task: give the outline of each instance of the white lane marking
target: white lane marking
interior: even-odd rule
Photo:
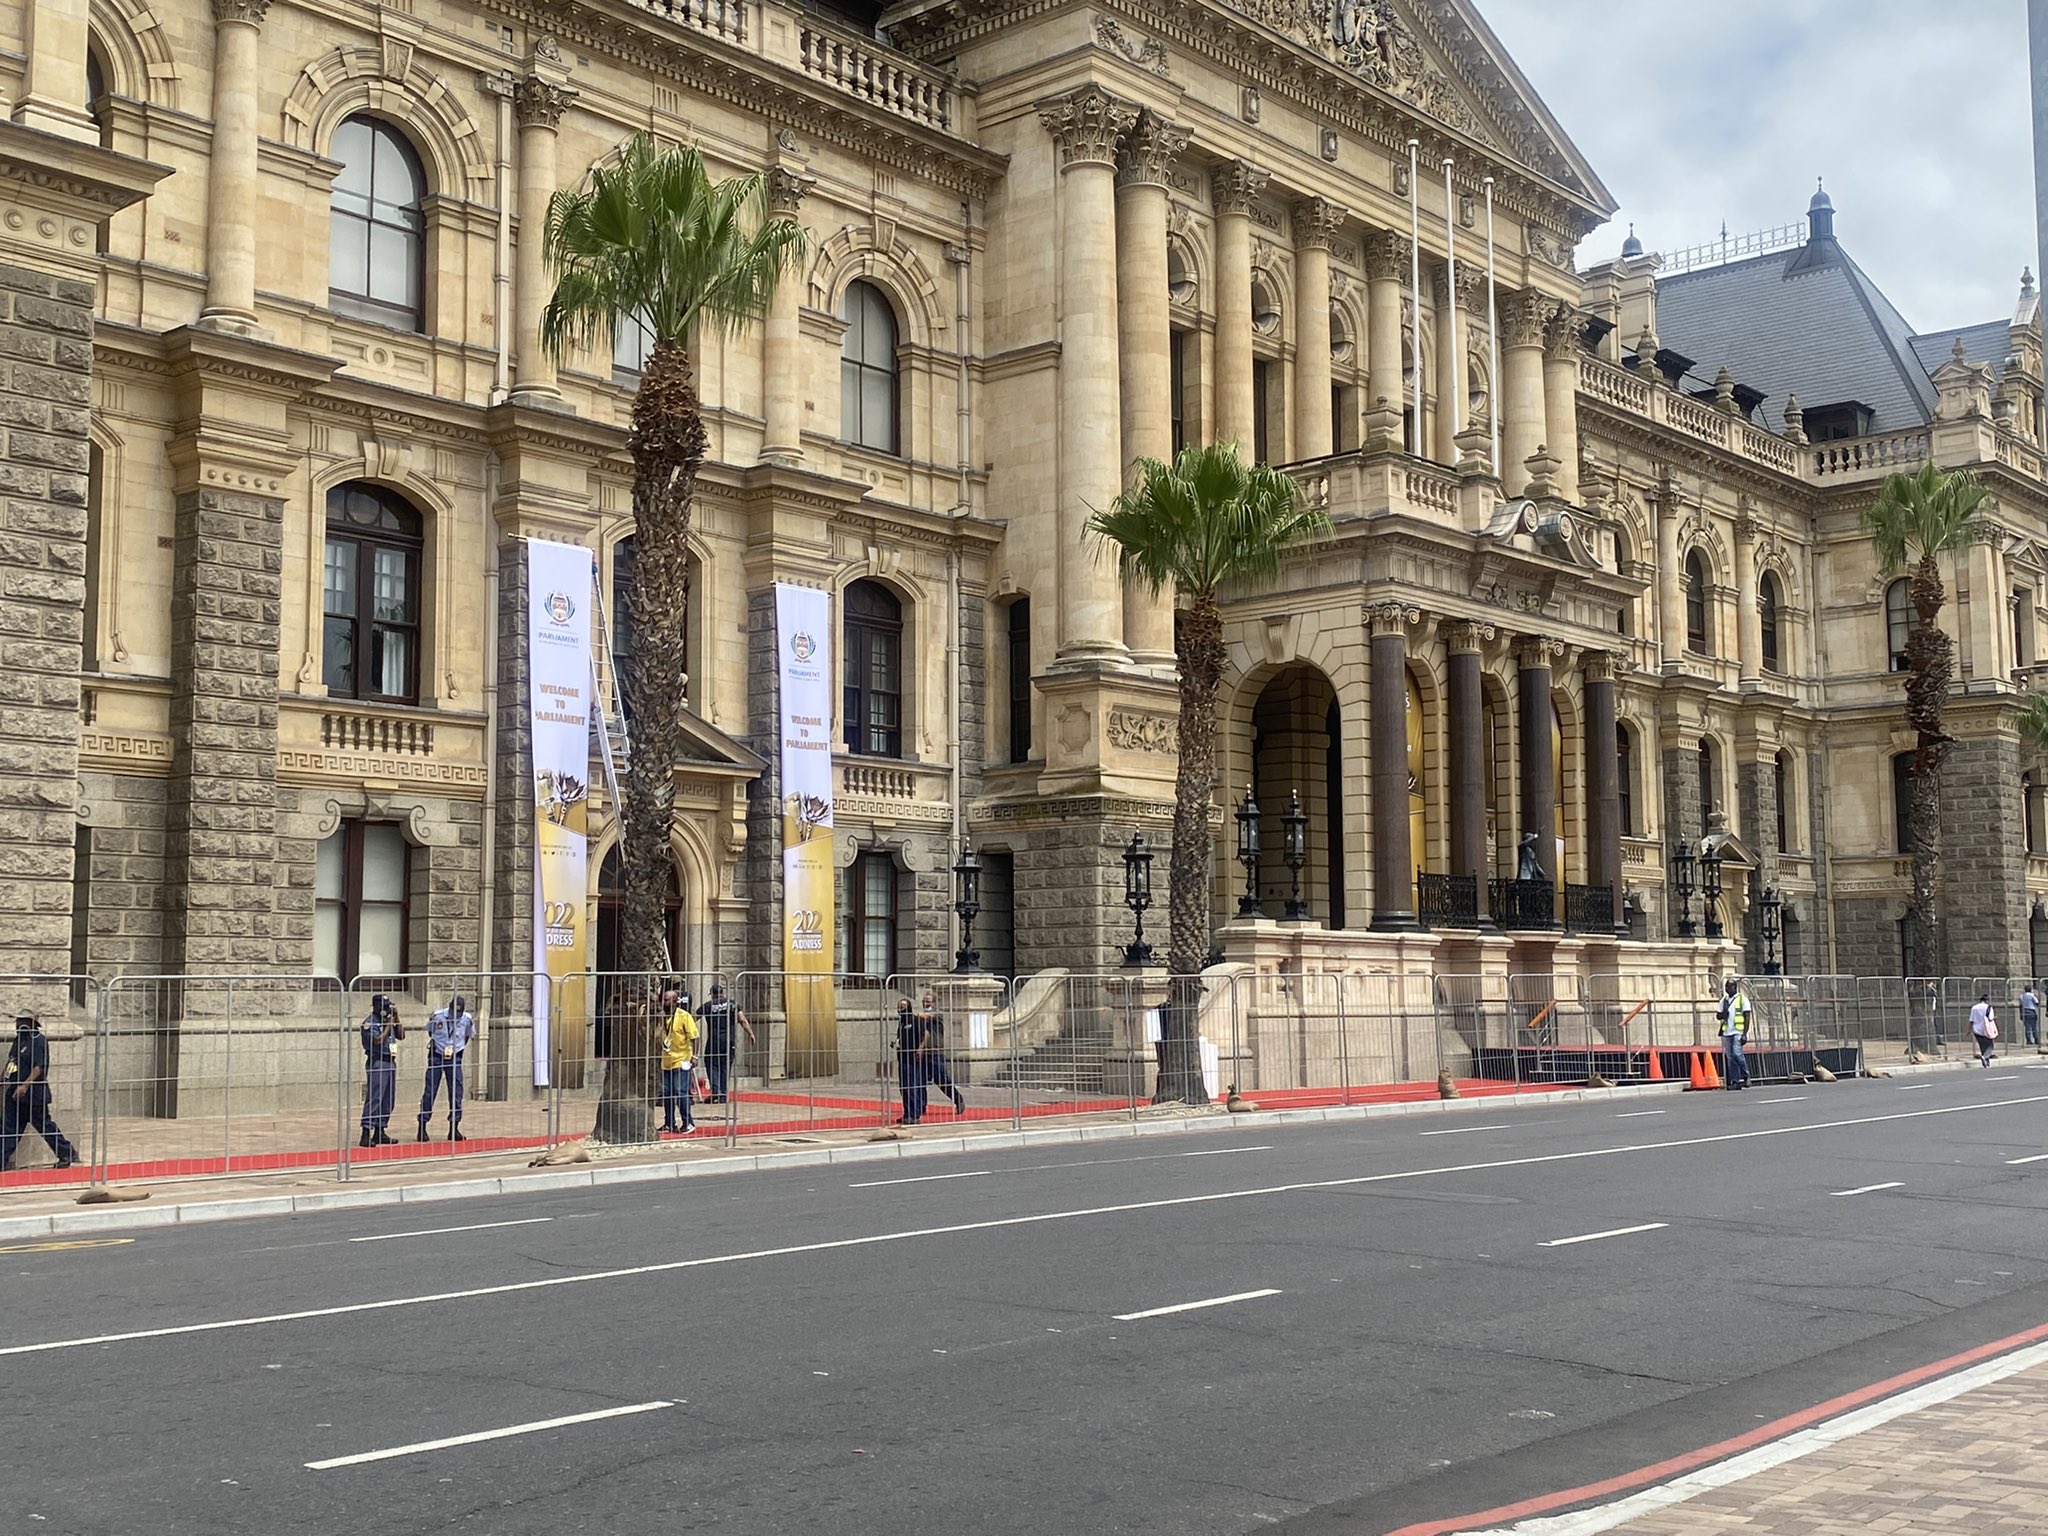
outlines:
[[[2015,1166],[2048,1161],[2048,1154],[2039,1154],[2007,1160],[2007,1166]]]
[[[1468,1126],[1426,1131],[1419,1133],[1423,1136],[1438,1136],[1483,1131],[1494,1131],[1514,1128],[1506,1124],[1493,1124],[1489,1125]]]
[[[1898,1086],[1895,1091],[1916,1091],[1929,1088],[1935,1085],[1927,1083],[1917,1083],[1919,1084],[1902,1085]]]
[[[2006,1073],[1987,1077],[1984,1081],[1991,1082],[2017,1081],[2017,1073]]]
[[[1669,1223],[1654,1222],[1541,1242],[1537,1245],[1548,1248],[1568,1246],[1615,1237],[1657,1230],[1668,1227]]]
[[[1667,1112],[1662,1109],[1618,1113],[1615,1118],[1637,1118],[1661,1115]]]
[[[1210,1299],[1177,1304],[1126,1314],[1113,1315],[1115,1321],[1126,1322],[1182,1313],[1283,1294],[1278,1288],[1268,1288]]]
[[[1209,1157],[1242,1153],[1259,1152],[1273,1149],[1269,1144],[1256,1146],[1215,1149],[1180,1153],[1176,1156],[1191,1158],[1198,1157]]]
[[[1030,1165],[1009,1169],[978,1170],[877,1181],[867,1181],[849,1184],[849,1188],[860,1189],[988,1176],[998,1173],[1019,1173],[1027,1171],[1042,1171],[1125,1162],[1231,1155],[1272,1150],[1271,1145],[1261,1145],[1153,1155],[1137,1158],[1088,1160],[1066,1163]]]
[[[639,1414],[674,1406],[670,1400],[655,1400],[646,1402],[516,1425],[305,1463],[310,1470],[326,1470],[398,1458],[592,1422]]]
[[[1848,1197],[1904,1187],[1903,1181],[1891,1181],[1852,1188],[1841,1191],[1831,1192],[1831,1197]]]
[[[550,1222],[555,1218],[549,1217],[537,1217],[431,1229],[413,1230],[355,1237],[346,1240],[353,1243],[362,1243],[438,1235],[442,1235]]]
[[[1770,1104],[1805,1102],[1810,1096],[1800,1095],[1796,1096],[1784,1096],[1758,1101],[1761,1103]]]
[[[988,1176],[993,1170],[979,1170],[876,1181],[861,1182],[849,1184],[848,1188],[861,1189]]]
[[[0,1347],[1,1358],[441,1304],[578,1285],[821,1252],[862,1248],[910,1240],[1329,1189],[1362,1187],[1449,1175],[1546,1165],[1712,1145],[2048,1103],[2048,1094],[2011,1099],[1670,1140],[1490,1160],[1440,1167],[1351,1176],[1020,1215],[572,1274],[410,1297],[391,1297],[365,1302],[37,1342]]]
[[[1467,1531],[1468,1536],[1596,1536],[1714,1490],[1737,1484],[1918,1412],[2048,1363],[2048,1343],[2034,1345],[1921,1385],[1607,1505],[1570,1514],[1533,1517],[1510,1526]]]

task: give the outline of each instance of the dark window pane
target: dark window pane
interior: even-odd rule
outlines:
[[[331,154],[342,164],[331,197],[330,300],[337,309],[403,328],[418,328],[422,319],[424,171],[410,146],[393,127],[365,116],[346,120],[335,133]]]

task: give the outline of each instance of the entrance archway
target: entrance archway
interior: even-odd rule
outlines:
[[[1344,828],[1340,715],[1333,686],[1321,670],[1294,663],[1267,681],[1252,709],[1252,783],[1261,812],[1259,896],[1264,916],[1283,918],[1294,884],[1285,856],[1285,817],[1296,798],[1307,819],[1304,840],[1306,859],[1301,874],[1301,896],[1310,918],[1334,929],[1345,926]]]

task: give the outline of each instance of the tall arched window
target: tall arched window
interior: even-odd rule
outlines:
[[[1902,577],[1890,583],[1885,591],[1885,611],[1890,671],[1906,670],[1906,650],[1908,641],[1917,625],[1917,614],[1912,602],[1910,580]]]
[[[859,280],[847,286],[841,315],[848,325],[842,343],[841,401],[842,405],[841,436],[845,441],[892,455],[900,451],[899,415],[898,328],[894,310],[879,288]]]
[[[1895,754],[1891,761],[1893,804],[1897,851],[1902,854],[1911,852],[1912,837],[1911,826],[1914,782],[1913,752]]]
[[[896,758],[902,757],[903,614],[901,602],[886,587],[870,579],[852,583],[843,593],[843,710],[848,751],[858,754]]]
[[[1695,550],[1686,555],[1684,567],[1684,595],[1687,635],[1687,648],[1692,652],[1703,655],[1711,654],[1708,615],[1707,577],[1705,563],[1699,551]]]
[[[1633,814],[1634,756],[1633,734],[1626,723],[1617,723],[1616,731],[1617,753],[1618,818],[1620,836],[1632,837],[1637,835]]]
[[[330,696],[411,704],[418,699],[421,516],[394,493],[375,486],[351,483],[333,488],[327,499],[324,568],[323,680]]]
[[[427,182],[419,157],[400,132],[377,118],[360,115],[347,118],[337,129],[330,153],[342,165],[333,185],[330,228],[330,306],[337,312],[403,330],[424,330],[424,220],[421,206]]]
[[[1780,587],[1775,573],[1766,570],[1760,578],[1758,594],[1758,613],[1761,636],[1762,667],[1766,672],[1783,673],[1780,633]]]
[[[1411,880],[1428,869],[1427,844],[1428,802],[1425,769],[1425,717],[1421,693],[1412,669],[1405,676],[1405,724],[1408,803],[1412,863]]]

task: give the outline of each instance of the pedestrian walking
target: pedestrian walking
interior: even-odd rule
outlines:
[[[933,995],[926,994],[922,997],[920,1015],[923,1027],[923,1044],[927,1082],[951,1098],[957,1115],[965,1115],[964,1095],[952,1080],[946,1056],[945,1020],[936,1010]]]
[[[737,1048],[737,1031],[744,1032],[751,1046],[756,1042],[746,1015],[728,995],[722,983],[714,983],[708,1000],[698,1012],[698,1021],[703,1027],[702,1053],[708,1090],[707,1102],[720,1104],[728,1102],[732,1070]]]
[[[454,995],[447,1007],[433,1013],[428,1021],[429,1055],[418,1119],[418,1142],[428,1141],[428,1127],[443,1081],[448,1085],[450,1103],[449,1142],[467,1141],[460,1128],[464,1098],[463,1054],[476,1035],[476,1024],[461,993]]]
[[[2033,982],[2029,981],[2019,998],[2019,1009],[2023,1030],[2024,1043],[2030,1046],[2039,1047],[2041,1043],[2040,1030],[2040,1001]]]
[[[1970,1027],[1980,1058],[1980,1063],[1986,1070],[1995,1058],[1994,1049],[1998,1033],[1995,1011],[1990,1001],[1989,992],[1984,992],[1970,1011]]]
[[[687,1134],[695,1129],[692,1111],[692,1080],[699,1032],[698,1023],[688,1006],[688,999],[673,986],[667,986],[661,994],[664,1017],[659,1035],[661,1054],[661,1091],[664,1132]]]
[[[25,1130],[35,1130],[55,1153],[57,1169],[71,1168],[79,1160],[76,1148],[65,1136],[50,1113],[51,1099],[49,1049],[37,1016],[23,1013],[15,1018],[15,1034],[0,1084],[0,1172],[9,1168]]]
[[[1730,977],[1726,982],[1723,997],[1717,1011],[1724,1048],[1724,1079],[1727,1090],[1738,1091],[1747,1086],[1749,1075],[1744,1046],[1753,1010],[1751,1001],[1738,978]]]
[[[395,1042],[404,1038],[404,1030],[393,1001],[381,993],[372,997],[369,1013],[360,1027],[361,1041],[366,1061],[366,1077],[359,1147],[394,1144],[387,1130],[395,1104],[396,1074]]]
[[[924,1028],[922,1020],[913,1012],[910,1000],[903,996],[898,1003],[896,1049],[898,1082],[903,1112],[897,1124],[912,1125],[920,1123],[926,1110],[928,1092],[925,1073]]]

